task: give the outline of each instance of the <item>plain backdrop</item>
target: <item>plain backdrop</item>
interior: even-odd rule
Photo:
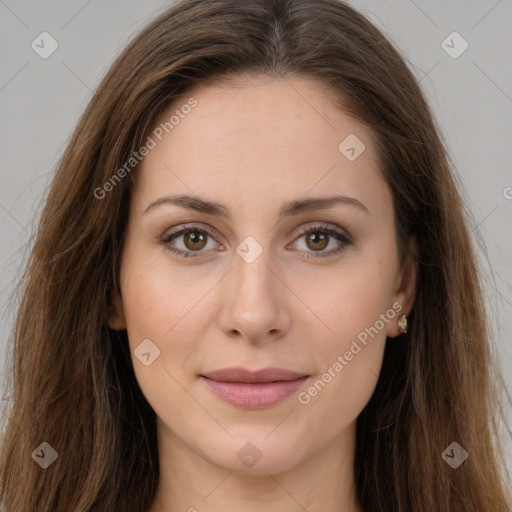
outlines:
[[[508,384],[512,391],[512,230],[512,59],[512,0],[354,0],[350,3],[373,21],[394,43],[418,78],[432,108],[463,186],[462,193],[470,206],[473,217],[471,228],[474,238],[482,240],[478,248],[483,268],[489,312],[495,335],[494,346]],[[21,273],[32,238],[46,189],[73,128],[107,69],[134,33],[172,2],[159,0],[66,0],[0,0],[0,140],[1,144],[0,197],[0,308],[2,312],[0,336],[0,382],[2,392],[7,368],[5,362],[15,310],[12,295],[17,278]],[[511,425],[512,403],[502,403],[501,407]],[[47,59],[42,58],[39,53],[50,50],[52,44],[59,46]],[[512,468],[511,441],[506,447],[508,464]]]

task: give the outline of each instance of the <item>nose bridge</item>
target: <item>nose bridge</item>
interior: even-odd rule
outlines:
[[[271,269],[275,264],[270,248],[252,237],[248,237],[237,246],[233,261],[234,267],[227,282],[222,313],[220,316],[221,328],[225,333],[232,333],[236,331],[244,337],[252,339],[258,339],[263,337],[269,332],[284,331],[287,326],[283,297],[279,297],[279,284]]]
[[[273,300],[272,283],[271,281],[275,278],[269,269],[273,264],[271,251],[268,245],[264,245],[262,240],[258,241],[252,237],[247,237],[236,248],[236,256],[234,256],[234,264],[235,268],[233,274],[235,294],[235,299],[238,303],[242,301],[257,302],[262,301],[268,304]]]

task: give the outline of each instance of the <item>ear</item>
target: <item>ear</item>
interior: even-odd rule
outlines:
[[[126,329],[126,323],[125,319],[123,303],[122,299],[121,294],[114,290],[112,294],[112,299],[108,322],[109,327],[114,330],[122,330]]]
[[[387,328],[387,336],[393,338],[401,334],[397,321],[402,314],[408,315],[411,311],[413,307],[416,293],[416,282],[418,271],[418,263],[419,251],[416,238],[412,236],[409,241],[409,246],[401,268],[397,274],[395,282],[395,288],[393,298],[393,304],[397,303],[401,305],[402,309],[397,312],[397,317],[388,323]]]

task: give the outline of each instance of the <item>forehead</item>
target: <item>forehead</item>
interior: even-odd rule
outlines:
[[[372,129],[345,113],[333,104],[334,91],[322,83],[309,79],[275,79],[267,77],[257,77],[194,88],[174,101],[161,115],[150,134],[156,144],[142,162],[138,170],[136,193],[141,208],[156,197],[165,193],[183,193],[207,196],[242,210],[249,208],[252,197],[271,205],[274,201],[282,202],[310,194],[314,196],[341,193],[354,196],[384,213],[392,198],[380,173]]]

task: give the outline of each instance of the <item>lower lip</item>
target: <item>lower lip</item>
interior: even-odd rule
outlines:
[[[200,376],[212,392],[226,402],[236,406],[248,409],[258,409],[268,407],[278,403],[290,396],[299,389],[308,377],[308,375],[295,380],[259,383],[219,382]]]

